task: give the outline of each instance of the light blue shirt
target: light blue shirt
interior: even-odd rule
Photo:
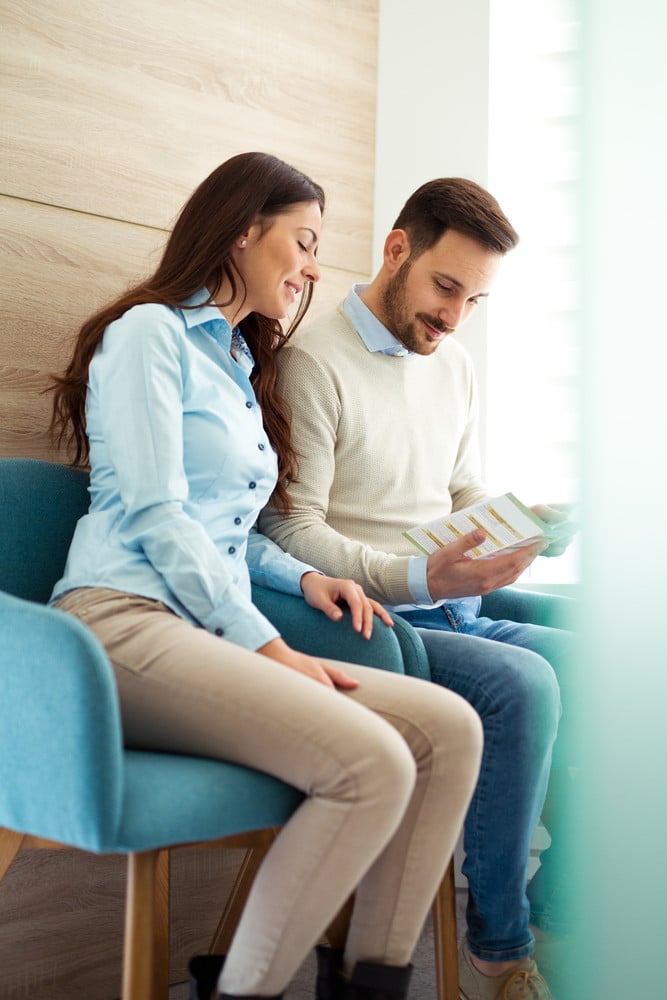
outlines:
[[[233,332],[217,307],[198,305],[208,298],[205,289],[183,304],[199,307],[179,310],[155,304],[137,305],[108,327],[90,365],[86,414],[91,466],[90,511],[77,524],[63,577],[55,587],[51,600],[76,587],[107,587],[160,600],[184,618],[243,647],[256,649],[279,634],[251,602],[250,581],[299,596],[301,576],[314,568],[293,558],[255,529],[256,518],[275,487],[278,463],[263,427],[261,413],[249,379],[253,358],[238,331]]]
[[[359,283],[351,288],[343,304],[343,308],[369,352],[376,352],[398,357],[408,357],[411,353],[380,321],[358,296],[369,286]],[[395,611],[405,610],[427,606],[437,606],[429,593],[427,585],[427,556],[414,556],[409,561],[407,578],[408,586],[415,601],[415,605],[401,605],[391,608]]]

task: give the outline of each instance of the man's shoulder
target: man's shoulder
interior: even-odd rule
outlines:
[[[336,354],[348,354],[352,345],[362,343],[352,323],[345,313],[342,301],[339,306],[326,310],[311,318],[307,318],[289,340],[287,347],[303,351],[316,357],[322,356],[329,358]]]
[[[323,310],[311,316],[307,316],[293,337],[294,342],[301,342],[305,340],[316,340],[320,337],[327,334],[333,329],[341,328],[345,329],[351,327],[350,321],[346,315],[343,307],[344,303],[342,301],[336,305]]]

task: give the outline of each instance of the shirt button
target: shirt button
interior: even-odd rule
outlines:
[[[263,443],[259,443],[258,445],[258,449],[261,451],[263,451],[265,450],[265,446]]]
[[[249,487],[251,490],[256,488],[256,482],[252,481],[249,483]]]
[[[219,627],[215,629],[215,635],[221,638],[224,634],[224,630]]]
[[[237,551],[236,550],[235,546],[231,545],[233,546],[229,546],[228,551],[229,554],[233,554]]]
[[[246,401],[245,405],[248,409],[252,408],[252,402],[248,401]]]
[[[239,516],[235,517],[234,522],[235,525],[239,525],[243,522],[242,521],[241,517],[237,517]]]

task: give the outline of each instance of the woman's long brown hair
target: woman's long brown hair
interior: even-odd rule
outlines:
[[[69,363],[64,374],[52,376],[53,408],[50,431],[57,447],[65,443],[71,451],[74,465],[85,465],[89,457],[89,443],[86,433],[85,410],[89,365],[108,325],[137,304],[156,303],[179,308],[189,296],[205,287],[209,292],[208,305],[213,303],[226,278],[231,288],[231,302],[236,296],[240,279],[230,253],[237,238],[259,219],[268,221],[298,203],[316,201],[323,212],[325,199],[322,188],[298,170],[271,155],[253,152],[236,155],[218,167],[199,185],[182,210],[169,237],[163,256],[154,274],[93,315],[82,325]],[[256,361],[251,379],[263,416],[265,430],[278,457],[278,480],[273,499],[283,509],[290,507],[286,487],[295,475],[296,456],[291,443],[288,408],[276,389],[277,369],[275,353],[284,346],[305,315],[313,293],[310,281],[305,286],[296,316],[286,332],[278,321],[252,312],[238,325]]]

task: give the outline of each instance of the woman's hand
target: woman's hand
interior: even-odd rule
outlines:
[[[282,638],[275,638],[256,651],[327,686],[332,688],[353,689],[357,687],[359,682],[347,674],[343,670],[317,658],[294,650],[286,644]]]
[[[344,601],[350,609],[354,629],[368,639],[372,636],[374,614],[389,626],[393,626],[393,620],[387,611],[377,602],[368,598],[361,587],[352,580],[333,578],[314,572],[308,572],[301,577],[300,583],[306,602],[313,607],[322,611],[334,621],[341,620],[343,613],[337,602]]]

